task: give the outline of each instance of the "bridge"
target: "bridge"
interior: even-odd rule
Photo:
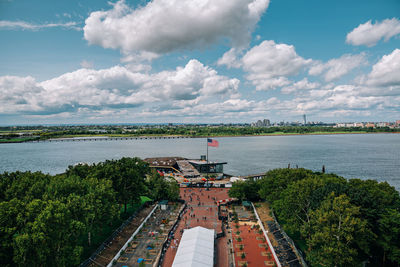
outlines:
[[[81,137],[59,138],[55,138],[43,140],[34,140],[29,142],[75,142],[96,141],[107,141],[128,140],[136,140],[155,139],[178,139],[189,138],[193,138],[195,137],[181,136],[151,136],[129,137],[116,137],[100,136],[96,136],[98,137],[92,136],[94,137]]]

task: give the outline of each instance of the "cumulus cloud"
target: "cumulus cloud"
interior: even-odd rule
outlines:
[[[358,78],[358,82],[354,84],[346,84],[334,86],[332,83],[326,85],[322,85],[309,90],[302,90],[302,94],[295,98],[281,102],[276,109],[284,109],[280,105],[290,106],[292,109],[292,113],[316,113],[320,116],[329,117],[338,116],[342,117],[355,115],[360,116],[369,116],[373,113],[384,111],[387,115],[391,112],[398,112],[400,109],[400,102],[398,101],[400,94],[400,58],[400,49],[396,49],[391,53],[384,56],[373,66],[371,72]],[[298,86],[293,86],[287,87],[291,90]],[[284,87],[281,92],[288,91]],[[308,84],[304,79],[302,84]]]
[[[56,23],[39,24],[35,24],[24,21],[16,21],[0,20],[0,29],[18,29],[35,31],[47,28],[63,28],[68,29],[81,30],[81,28],[77,26],[77,22]]]
[[[325,63],[320,62],[316,62],[309,70],[309,75],[319,75],[323,74],[325,81],[329,82],[339,78],[349,73],[354,69],[360,66],[367,64],[367,61],[364,53],[356,55],[345,54],[339,58],[332,59]]]
[[[307,78],[305,78],[287,87],[282,88],[281,92],[285,94],[295,93],[296,92],[300,90],[310,90],[318,88],[320,85],[319,83],[315,82],[309,82]]]
[[[38,85],[34,78],[30,76],[26,77],[6,76],[0,76],[0,113],[5,114],[11,114],[26,110],[35,111],[41,110],[39,103],[37,103],[36,99],[36,95],[40,94],[44,89]]]
[[[347,34],[346,41],[348,43],[356,46],[363,45],[371,47],[377,44],[379,40],[384,39],[384,41],[388,41],[391,38],[395,36],[400,34],[400,21],[395,18],[390,19],[386,19],[380,22],[376,22],[374,25],[370,20],[365,23],[360,25]]]
[[[387,96],[400,96],[400,49],[395,49],[392,53],[383,56],[377,63],[372,66],[372,70],[369,74],[360,76],[357,80],[361,88],[360,92],[364,95]]]
[[[385,55],[372,67],[372,71],[368,74],[366,84],[376,86],[400,86],[400,49],[395,49],[391,54]]]
[[[203,48],[214,44],[224,39],[229,40],[233,45],[238,47],[246,45],[249,41],[251,32],[268,6],[270,0],[232,0],[228,1],[218,0],[193,1],[185,0],[154,0],[149,2],[144,6],[133,9],[126,4],[124,0],[120,0],[114,4],[110,10],[92,12],[85,22],[84,31],[84,38],[91,44],[99,45],[105,48],[119,49],[125,54],[144,52],[158,55],[178,50],[199,48]]]
[[[220,65],[225,65],[229,68],[240,68],[242,64],[238,58],[241,52],[239,49],[239,51],[235,48],[231,48],[229,51],[225,52],[223,56],[219,59],[218,58],[217,64]]]
[[[360,96],[358,90],[360,89],[353,85],[338,85],[334,89],[327,92],[322,99],[311,99],[304,103],[298,104],[298,109],[307,111],[312,110],[369,110],[375,107],[379,104],[383,103],[384,98],[380,97],[364,96]]]
[[[294,46],[285,44],[277,44],[273,41],[264,41],[259,45],[255,46],[246,53],[241,60],[241,64],[243,68],[248,74],[246,78],[252,82],[256,86],[256,90],[267,90],[288,85],[290,82],[287,78],[287,76],[298,74],[300,70],[311,63],[312,59],[305,59],[299,56],[296,52]]]
[[[137,107],[147,103],[153,103],[169,101],[190,101],[203,100],[217,96],[229,97],[238,93],[239,80],[221,76],[213,69],[196,60],[191,60],[183,67],[179,67],[175,70],[161,72],[153,74],[146,74],[134,72],[125,67],[117,66],[107,69],[98,70],[88,69],[80,69],[43,82],[37,82],[33,77],[26,77],[6,76],[0,77],[0,89],[2,93],[0,97],[0,113],[45,114],[55,114],[65,112],[75,112],[79,109],[99,110],[117,108],[126,108]]]

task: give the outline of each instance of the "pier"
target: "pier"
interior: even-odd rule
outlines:
[[[95,141],[108,141],[127,140],[134,140],[155,139],[177,139],[192,138],[194,137],[182,136],[150,136],[130,137],[113,137],[103,136],[100,136],[96,137],[81,137],[61,138],[56,138],[43,140],[39,140],[29,141],[32,142],[74,142]]]

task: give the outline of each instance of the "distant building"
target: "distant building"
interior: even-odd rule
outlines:
[[[264,119],[263,121],[259,120],[257,122],[253,123],[252,122],[252,126],[259,127],[267,127],[271,126],[270,120],[268,119]]]
[[[390,124],[387,122],[380,122],[375,125],[378,127],[388,127]]]
[[[400,120],[396,120],[396,124],[395,122],[396,127],[400,127]]]

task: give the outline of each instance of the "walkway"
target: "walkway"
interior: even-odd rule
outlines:
[[[214,229],[217,233],[221,233],[221,222],[218,218],[218,213],[216,201],[228,198],[228,189],[222,188],[211,188],[208,192],[203,188],[181,188],[180,190],[181,198],[186,200],[188,207],[175,233],[174,239],[167,251],[164,258],[163,265],[164,267],[168,267],[172,266],[173,260],[177,251],[183,230],[184,229],[188,229],[197,226],[201,226],[210,229]],[[228,241],[227,236],[217,239],[216,246],[217,246],[216,255],[216,266],[221,267],[229,267],[229,258]]]

